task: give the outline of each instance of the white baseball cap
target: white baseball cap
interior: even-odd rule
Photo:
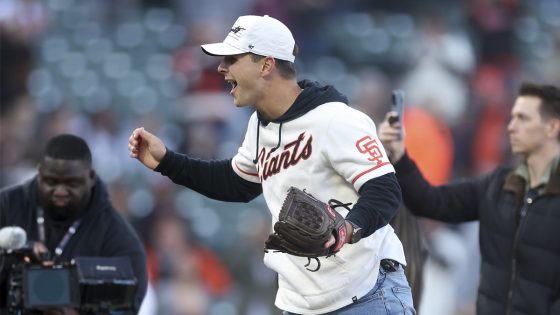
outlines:
[[[293,53],[295,42],[291,32],[282,22],[267,15],[261,16],[247,15],[238,18],[223,42],[201,45],[202,50],[208,55],[217,56],[222,56],[235,55],[245,53],[252,53],[264,56],[270,56],[279,59],[294,62],[295,58]]]

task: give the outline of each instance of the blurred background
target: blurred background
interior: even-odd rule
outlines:
[[[216,72],[219,59],[204,55],[198,45],[223,40],[238,15],[267,14],[284,22],[292,31],[301,51],[295,63],[300,79],[306,78],[334,85],[349,97],[350,105],[364,111],[378,124],[389,109],[391,89],[405,90],[407,110],[405,117],[408,147],[432,183],[440,183],[466,176],[477,176],[511,160],[505,129],[516,90],[523,80],[560,86],[560,1],[477,0],[465,1],[433,0],[415,1],[313,0],[0,0],[0,187],[24,181],[35,174],[38,155],[49,137],[66,131],[85,137],[93,150],[95,168],[102,179],[108,183],[114,205],[136,228],[148,250],[151,288],[143,314],[182,315],[264,315],[281,314],[273,305],[277,276],[262,265],[263,243],[270,230],[270,217],[262,197],[246,204],[216,202],[175,184],[128,157],[127,140],[134,127],[142,126],[161,137],[169,148],[203,159],[219,159],[233,157],[242,140],[251,109],[235,109],[222,76]],[[424,270],[424,290],[418,314],[443,315],[473,314],[478,275],[477,223],[446,225],[422,219],[421,224],[428,256]]]

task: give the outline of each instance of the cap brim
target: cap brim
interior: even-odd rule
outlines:
[[[245,53],[245,51],[243,51],[228,44],[224,43],[212,43],[214,44],[209,44],[201,45],[202,50],[207,54],[213,56],[223,56],[236,55]]]

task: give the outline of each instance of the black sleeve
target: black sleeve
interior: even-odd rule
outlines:
[[[163,175],[168,176],[173,182],[187,187],[210,198],[223,201],[242,202],[248,202],[262,194],[262,188],[261,184],[247,181],[236,174],[231,167],[231,159],[206,161],[190,158],[183,154],[176,153],[168,149],[165,156],[155,170]]]
[[[401,202],[401,191],[394,172],[372,179],[362,185],[359,192],[360,196],[356,203],[345,219],[354,223],[362,228],[362,237],[367,237],[383,226],[387,225],[392,218],[396,213]]]
[[[405,205],[413,214],[450,223],[456,223],[477,220],[479,204],[481,197],[488,188],[491,176],[482,177],[476,180],[463,180],[448,184],[439,186],[432,186],[424,177],[414,162],[413,162],[406,153],[395,165],[398,181],[401,186]]]

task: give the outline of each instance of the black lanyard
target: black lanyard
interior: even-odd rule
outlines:
[[[78,228],[81,223],[81,219],[76,219],[68,229],[66,233],[61,240],[55,249],[53,260],[56,261],[62,254],[71,237],[75,234]],[[39,238],[42,243],[46,245],[46,239],[45,224],[44,213],[43,209],[39,207],[37,210],[37,218],[36,223],[37,221],[38,232]]]

